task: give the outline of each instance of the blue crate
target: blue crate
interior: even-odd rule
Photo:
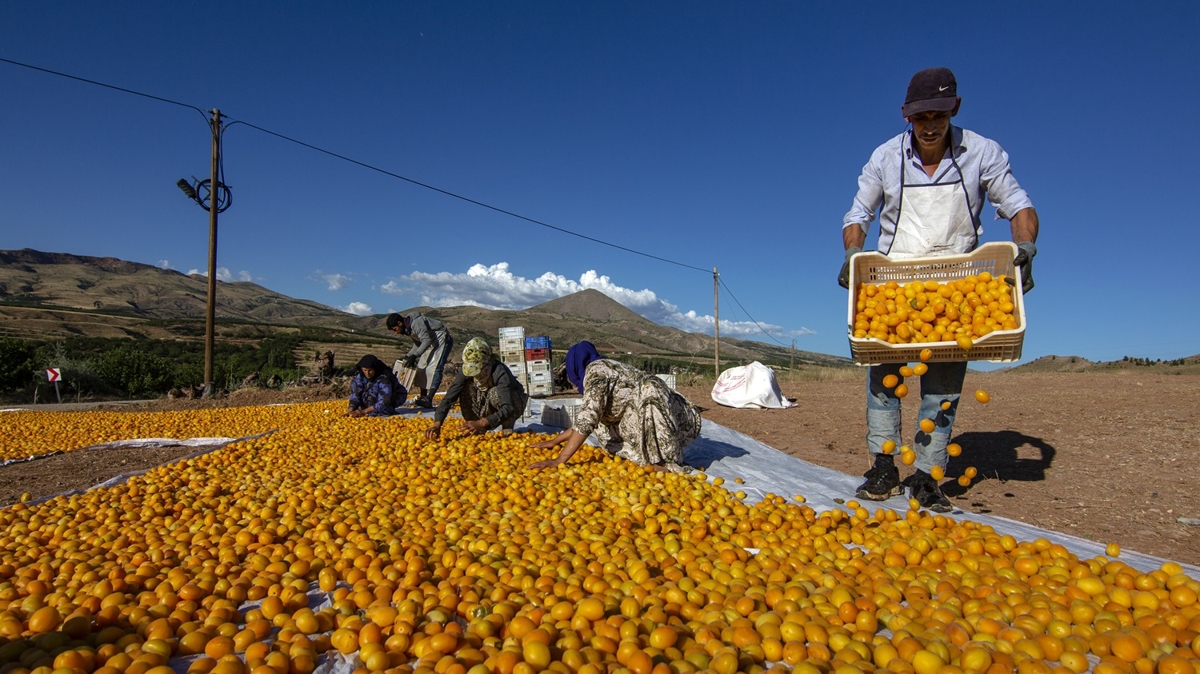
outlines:
[[[525,337],[525,349],[551,349],[551,339],[547,336],[538,336],[534,337]]]

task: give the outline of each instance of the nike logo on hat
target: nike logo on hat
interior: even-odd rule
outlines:
[[[950,87],[946,86],[942,86],[937,90],[940,92],[947,90]]]

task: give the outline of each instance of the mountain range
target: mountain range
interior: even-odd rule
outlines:
[[[0,251],[0,336],[53,340],[73,335],[104,337],[192,339],[203,338],[207,288],[206,277],[108,257],[94,257],[23,249]],[[491,310],[475,306],[411,308],[446,323],[460,348],[472,337],[482,336],[495,346],[499,327],[523,326],[527,336],[548,335],[557,351],[586,338],[602,352],[707,367],[713,363],[713,337],[656,324],[591,288],[522,310]],[[245,339],[287,330],[320,329],[336,342],[360,341],[364,344],[395,344],[395,336],[386,329],[383,315],[360,317],[312,301],[288,297],[252,282],[217,282],[217,337]],[[850,366],[848,358],[786,348],[749,340],[721,338],[720,353],[723,367],[755,361],[776,365]]]

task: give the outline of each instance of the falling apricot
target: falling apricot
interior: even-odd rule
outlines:
[[[974,396],[976,400],[980,403],[985,404],[990,401],[990,395],[984,390],[980,389],[975,392]]]

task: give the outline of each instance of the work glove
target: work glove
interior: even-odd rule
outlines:
[[[838,284],[843,288],[849,289],[850,275],[850,258],[861,251],[861,247],[849,247],[845,252],[845,259],[838,276]]]
[[[406,368],[415,368],[418,360],[417,356],[410,355],[405,357],[404,364]]]
[[[1029,293],[1033,288],[1035,284],[1032,275],[1032,261],[1038,251],[1034,243],[1026,241],[1017,243],[1019,251],[1017,255],[1014,259],[1014,265],[1020,267],[1021,271],[1021,280],[1023,293]]]

